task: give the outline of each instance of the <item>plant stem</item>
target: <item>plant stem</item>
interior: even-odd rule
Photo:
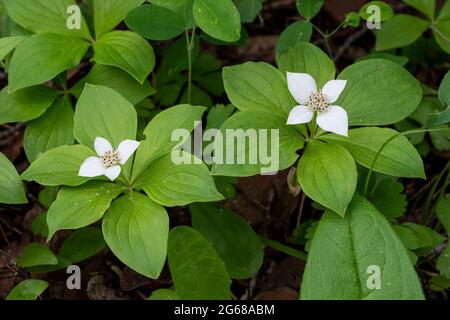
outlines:
[[[303,261],[306,261],[306,257],[307,257],[306,253],[302,252],[291,247],[285,245],[273,240],[268,239],[264,237],[261,236],[259,237],[262,243],[267,246],[278,251]]]
[[[187,96],[189,105],[191,103],[192,89],[192,52],[195,36],[195,26],[192,30],[192,34],[190,38],[189,33],[187,29],[185,33],[186,37],[186,43],[188,62],[188,94]]]

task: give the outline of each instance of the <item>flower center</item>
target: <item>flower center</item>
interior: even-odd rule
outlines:
[[[119,164],[120,163],[120,159],[118,151],[115,149],[111,150],[113,151],[108,151],[104,153],[101,157],[103,164],[106,168],[108,168]]]
[[[313,92],[310,94],[309,99],[307,105],[310,110],[314,112],[314,111],[321,112],[327,111],[330,105],[326,100],[324,94],[323,94],[320,89],[319,91]]]

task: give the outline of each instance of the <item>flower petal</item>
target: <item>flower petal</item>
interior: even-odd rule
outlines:
[[[109,151],[110,153],[113,149],[113,148],[110,142],[107,140],[101,137],[97,137],[95,140],[94,145],[96,153],[101,157],[103,155],[107,152]]]
[[[308,107],[299,105],[293,108],[290,112],[287,122],[288,125],[298,124],[307,123],[311,121],[313,117],[314,113]]]
[[[299,104],[303,105],[307,104],[310,95],[313,91],[317,91],[317,87],[316,82],[312,76],[308,74],[304,73],[295,73],[287,72],[287,76],[288,88],[291,94],[294,98]]]
[[[329,103],[333,103],[338,100],[339,97],[342,92],[346,86],[347,80],[329,80],[324,86],[322,90],[322,92],[325,96],[325,98]]]
[[[104,175],[110,179],[112,181],[113,181],[119,176],[121,171],[121,167],[118,165],[114,166],[113,166],[106,169]]]
[[[316,120],[317,123],[320,128],[326,131],[332,132],[344,136],[348,136],[348,118],[347,113],[342,107],[333,105],[329,107],[328,111],[318,113]]]
[[[119,151],[120,163],[122,165],[124,165],[139,146],[140,142],[133,140],[123,140],[119,145],[117,149],[118,153]]]
[[[80,167],[80,169],[78,175],[84,177],[95,177],[99,176],[104,175],[105,171],[105,168],[101,159],[97,157],[89,157],[84,161]]]

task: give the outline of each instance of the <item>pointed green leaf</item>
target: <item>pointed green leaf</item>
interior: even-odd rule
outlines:
[[[58,263],[58,261],[54,254],[52,253],[48,247],[39,243],[29,243],[23,250],[17,258],[17,262],[24,268],[42,265],[54,265]]]
[[[56,199],[50,207],[47,214],[47,222],[49,230],[48,240],[59,230],[64,229],[78,229],[89,225],[101,219],[105,212],[110,206],[111,202],[123,191],[122,187],[116,184],[104,182],[91,182],[76,188],[70,187],[64,187],[60,190]]]
[[[0,152],[0,203],[13,204],[20,204],[27,203],[27,200],[24,187],[20,177],[17,172],[15,167],[10,161],[4,154]]]
[[[52,79],[65,70],[73,68],[78,65],[90,46],[90,43],[82,39],[73,38],[69,38],[65,36],[53,34],[33,35],[22,42],[15,50],[9,69],[9,91],[13,92],[17,90],[35,85],[41,84]]]
[[[82,184],[89,180],[89,178],[77,176],[81,165],[88,157],[97,155],[92,149],[82,145],[75,145],[71,146],[61,146],[50,150],[39,156],[22,175],[23,180],[34,181],[47,186],[56,186],[60,185],[77,186]]]
[[[28,279],[21,282],[13,288],[5,299],[6,300],[35,300],[45,291],[49,284],[46,281],[34,279]]]
[[[1,38],[0,41],[0,60],[2,60],[11,52],[21,43],[28,38],[25,36],[12,36],[14,37],[9,37]]]
[[[328,212],[323,216],[313,238],[301,287],[301,298],[305,300],[317,299],[324,300],[332,299],[343,300],[423,300],[424,297],[420,282],[404,247],[385,219],[370,203],[359,195],[355,196],[348,209],[347,215],[343,218]],[[380,281],[379,289],[375,289],[378,276]]]
[[[103,238],[102,232],[99,228],[93,227],[87,227],[82,229],[81,229],[74,232],[65,240],[58,252],[58,256],[69,261],[73,264],[77,263],[97,254],[103,250],[107,246]]]
[[[137,272],[154,279],[158,278],[164,266],[167,252],[167,246],[169,227],[169,219],[165,209],[161,206],[155,203],[148,197],[139,193],[130,193],[114,201],[105,215],[102,225],[103,234],[108,245],[114,254],[124,263]]]
[[[153,49],[149,43],[143,38],[137,34],[129,31],[113,31],[102,36],[94,45],[94,50],[95,54],[93,60],[100,64],[108,65],[117,67],[125,71],[135,78],[139,83],[143,84],[155,65],[155,58]]]
[[[230,288],[231,282],[224,263],[220,258],[210,242],[205,239],[199,232],[192,228],[185,226],[180,226],[171,230],[169,237],[168,250],[168,258],[169,266],[176,293],[184,300],[230,300]]]

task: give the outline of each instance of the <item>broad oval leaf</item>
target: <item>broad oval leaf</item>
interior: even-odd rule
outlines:
[[[196,203],[189,206],[193,227],[197,230],[208,240],[212,243],[226,265],[230,277],[234,279],[247,279],[256,275],[263,263],[263,246],[256,233],[242,217],[230,210],[214,204],[204,204]]]
[[[87,84],[84,89],[77,103],[74,120],[74,137],[81,143],[93,149],[95,137],[102,137],[108,140],[116,147],[124,140],[129,139],[135,139],[137,127],[137,114],[133,105],[114,90],[108,87],[91,85]]]
[[[264,62],[247,62],[243,64],[224,68],[223,71],[223,77],[225,90],[232,104],[241,111],[246,111],[250,110],[270,112],[279,115],[283,115],[287,116],[290,111],[296,104],[288,89],[286,76],[274,67]]]
[[[305,300],[326,300],[330,299],[345,300],[355,300],[359,299],[374,300],[420,300],[424,299],[422,288],[406,251],[403,245],[386,220],[367,200],[356,194],[349,207],[347,215],[343,218],[327,211],[321,220],[313,238],[301,287],[301,298]],[[379,274],[380,288],[376,289],[376,278]]]
[[[383,148],[374,165],[372,170],[394,176],[403,177],[416,177],[425,178],[424,168],[422,159],[416,149],[405,136],[394,130],[389,128],[367,127],[369,128],[360,128],[349,130],[349,137],[348,138],[332,134],[328,134],[321,137],[324,140],[340,144],[346,148],[352,155],[355,161],[367,168],[371,168],[373,161],[384,144],[391,139]]]
[[[340,73],[338,78],[347,81],[345,89],[340,96],[336,104],[343,107],[347,111],[350,125],[385,125],[395,123],[409,116],[418,106],[422,98],[422,90],[419,83],[409,72],[399,65],[391,61],[380,59],[370,59],[353,64]]]
[[[382,1],[371,1],[362,6],[359,12],[359,15],[365,20],[366,20],[370,17],[372,17],[375,12],[376,11],[372,10],[373,6],[377,6],[380,11],[380,21],[386,21],[392,19],[394,16],[394,12],[391,6],[388,4]]]
[[[36,300],[46,289],[50,285],[46,281],[42,280],[32,279],[28,279],[21,282],[14,287],[5,299],[6,300]]]
[[[300,42],[309,42],[311,38],[312,34],[313,28],[311,23],[306,21],[297,21],[286,28],[281,34],[277,42],[276,49],[276,53],[278,57],[283,54]]]
[[[403,0],[405,3],[415,8],[419,11],[426,15],[430,20],[434,20],[435,11],[436,1],[422,0]]]
[[[73,144],[75,140],[73,134],[73,118],[74,112],[68,97],[62,97],[43,115],[40,117],[27,124],[24,135],[24,146],[25,152],[29,161],[32,162],[37,159],[40,154],[59,146]]]
[[[427,29],[431,23],[431,22],[417,17],[405,14],[398,14],[393,18],[383,23],[381,29],[375,31],[376,39],[375,51],[379,51],[402,47],[408,46],[417,40]]]
[[[42,86],[37,86],[33,87],[27,88],[11,93],[8,93],[8,87],[3,88],[0,92],[0,124],[15,122],[25,122],[39,117],[51,106],[58,96],[58,92],[50,88]]]
[[[158,278],[164,266],[167,252],[167,247],[169,228],[169,219],[165,209],[161,206],[155,203],[148,197],[139,193],[132,192],[123,196],[112,203],[103,220],[102,225],[103,234],[106,241],[113,253],[124,263],[137,272],[154,279]]]
[[[185,23],[183,18],[171,10],[164,7],[151,4],[141,6],[133,10],[127,15],[126,22],[127,26],[132,30],[147,39],[154,40],[167,40],[172,39],[182,34],[185,30]]]
[[[139,177],[148,167],[151,162],[170,152],[180,141],[171,139],[173,132],[177,129],[191,131],[201,122],[202,115],[206,108],[201,106],[183,105],[178,105],[165,110],[154,117],[144,130],[144,134],[147,138],[141,144],[137,151],[133,171],[133,180]]]
[[[27,199],[25,194],[25,190],[21,179],[14,166],[10,161],[4,154],[0,152],[0,203],[13,204],[20,204],[27,203]]]
[[[69,38],[65,36],[53,34],[43,34],[29,37],[16,47],[9,69],[9,91],[13,92],[17,90],[35,85],[41,84],[52,79],[65,70],[76,67],[80,62],[90,46],[90,43],[83,39]]]
[[[0,61],[2,60],[11,52],[21,43],[28,38],[25,36],[14,36],[10,37],[0,38]]]
[[[311,20],[314,16],[318,14],[321,8],[325,1],[326,0],[296,0],[296,3],[297,9],[301,16],[302,16],[307,20]]]
[[[214,38],[227,42],[234,42],[240,39],[241,35],[241,31],[240,16],[239,12],[231,0],[194,0],[193,9],[193,14],[195,21],[202,31]]]
[[[68,19],[71,15],[68,10],[71,6],[77,5],[76,0],[41,0],[37,1],[21,0],[3,0],[4,4],[10,17],[17,23],[23,27],[37,34],[49,34],[49,33],[62,35],[66,37],[76,37],[88,39],[91,39],[89,29],[82,15],[80,17],[80,29],[75,28],[71,29],[67,27]]]
[[[50,240],[58,230],[65,229],[78,229],[89,225],[101,219],[106,210],[110,207],[111,202],[124,190],[118,184],[103,182],[89,182],[82,186],[78,187],[63,187],[59,192],[56,199],[49,208],[47,215],[47,224],[49,229],[48,236]]]
[[[302,190],[307,196],[340,215],[344,216],[348,205],[352,199],[357,186],[357,174],[356,165],[352,157],[348,151],[340,145],[333,143],[325,143],[318,141],[313,141],[308,144],[299,162],[297,170],[297,177]]]
[[[37,266],[44,265],[56,265],[58,262],[58,260],[48,247],[39,243],[29,243],[23,250],[17,258],[17,262],[24,268]]]
[[[93,5],[94,27],[97,38],[107,32],[111,30],[121,22],[126,16],[129,11],[137,7],[142,4],[145,0],[94,0]]]
[[[71,146],[61,146],[50,150],[40,155],[22,175],[23,180],[34,181],[47,186],[56,186],[60,185],[77,186],[87,182],[89,178],[78,176],[81,164],[90,156],[96,156],[95,152],[91,149],[82,145],[75,145]]]
[[[288,72],[307,73],[311,75],[316,81],[318,88],[322,88],[325,84],[327,82],[334,79],[336,71],[333,61],[321,49],[314,45],[306,42],[300,42],[291,48],[277,59],[277,63],[280,70],[284,73]]]
[[[199,159],[183,151],[184,158],[190,162],[177,164],[172,160],[172,154],[168,154],[151,163],[148,169],[137,181],[136,185],[142,188],[150,197],[154,201],[164,206],[183,206],[195,202],[209,202],[223,200],[224,198],[217,189],[207,166]]]
[[[218,132],[213,145],[215,153],[213,158],[214,162],[212,173],[214,175],[233,176],[239,177],[250,176],[258,174],[270,174],[288,168],[295,163],[298,158],[296,151],[302,148],[304,143],[304,139],[300,133],[294,126],[286,126],[286,118],[282,118],[270,113],[258,111],[243,111],[235,114],[226,120]]]
[[[155,89],[151,86],[149,81],[146,79],[142,85],[138,82],[130,75],[126,72],[116,67],[98,64],[94,64],[94,65],[88,74],[74,85],[69,91],[78,98],[81,94],[86,84],[106,86],[116,91],[134,105],[142,101],[147,97],[155,93]]]
[[[204,238],[199,232],[192,228],[185,226],[180,226],[172,229],[169,236],[168,249],[168,258],[169,266],[176,293],[183,300],[230,300],[230,288],[231,282],[224,263],[220,258],[211,243]]]
[[[93,227],[87,227],[82,229],[81,229],[74,232],[65,240],[58,252],[58,256],[69,261],[73,264],[77,263],[97,254],[103,250],[107,246],[103,238],[102,232],[99,228]]]
[[[117,67],[127,72],[136,79],[139,83],[143,84],[155,65],[155,58],[153,49],[148,42],[136,33],[128,31],[113,31],[102,36],[94,45],[94,50],[95,54],[93,60],[100,64],[108,65]]]

